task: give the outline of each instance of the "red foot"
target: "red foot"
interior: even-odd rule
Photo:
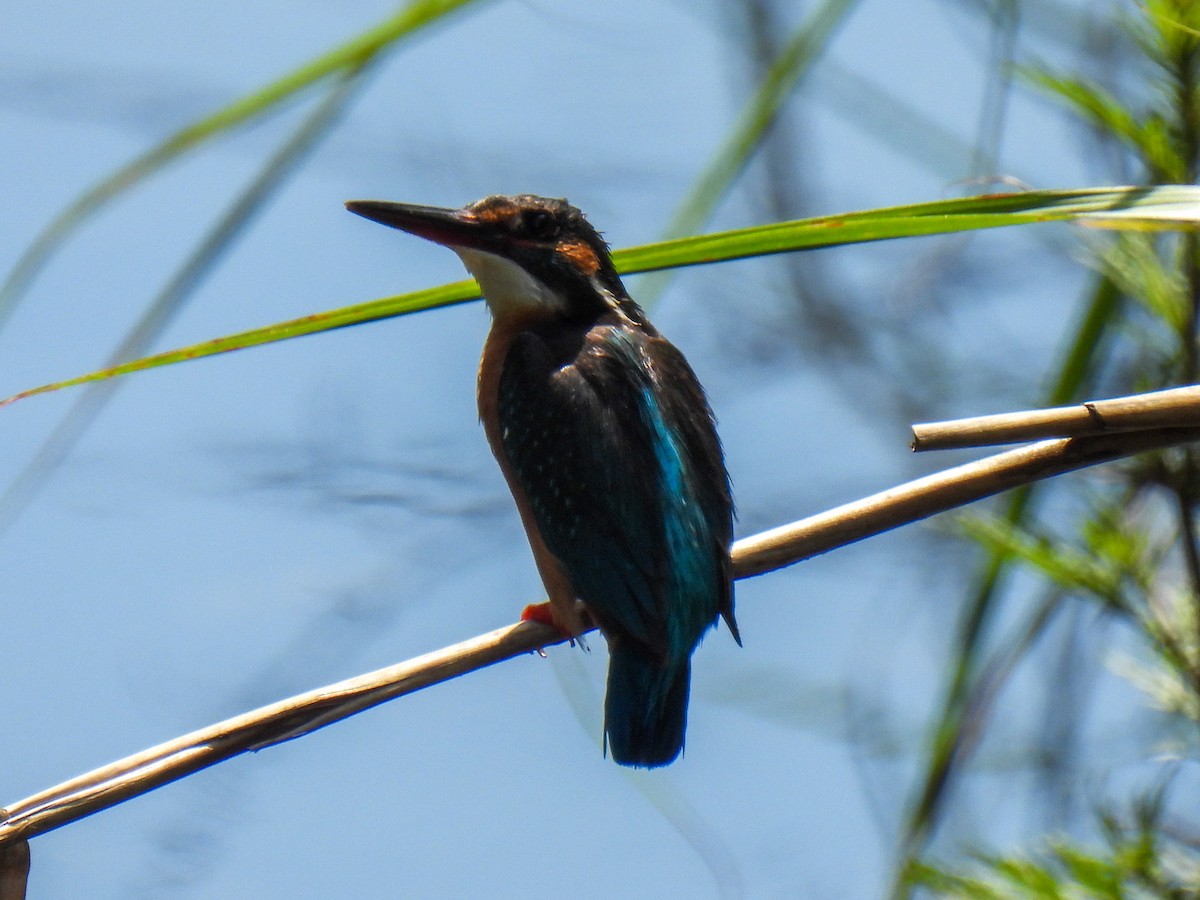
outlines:
[[[587,651],[587,645],[583,638],[582,634],[576,634],[564,627],[556,620],[550,602],[539,603],[527,605],[522,612],[520,617],[521,621],[532,621],[551,627],[562,637],[568,639],[573,647],[577,643]],[[538,651],[541,655],[545,656],[544,651]]]
[[[520,617],[521,621],[534,621],[552,627],[565,636],[570,637],[570,633],[560,627],[555,619],[549,601],[540,603],[527,605],[523,610]]]

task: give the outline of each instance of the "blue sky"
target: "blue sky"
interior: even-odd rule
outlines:
[[[233,761],[35,841],[31,897],[289,896],[858,897],[879,894],[962,588],[964,551],[921,525],[738,586],[741,650],[719,629],[697,653],[686,759],[662,772],[628,773],[600,755],[604,646],[519,659],[390,704],[301,740]],[[475,417],[474,371],[488,323],[479,303],[128,377],[100,418],[0,544],[7,735],[0,743],[0,804],[255,705],[410,657],[509,623],[541,589],[517,520]],[[454,254],[346,214],[349,197],[457,205],[494,192],[569,196],[618,247],[654,240],[730,127],[748,90],[744,46],[732,15],[717,4],[488,2],[423,36],[380,67],[342,123],[254,223],[158,341],[156,350],[464,277]],[[1065,230],[831,250],[805,265],[832,304],[889,320],[864,351],[880,368],[838,359],[788,302],[786,263],[758,260],[682,273],[650,313],[705,381],[720,421],[745,535],[844,502],[946,463],[909,456],[904,414],[889,399],[899,386],[948,416],[1029,405],[1071,315],[1082,273],[1062,252]],[[82,3],[11,1],[0,35],[0,132],[5,135],[0,271],[74,195],[183,124],[266,82],[391,13],[387,2]],[[933,199],[961,190],[986,93],[987,27],[962,3],[860,3],[784,121],[805,201],[794,216]],[[312,98],[169,169],[90,222],[38,278],[0,337],[0,394],[96,368],[200,236],[312,102]],[[1092,183],[1070,125],[1048,105],[1018,92],[1010,100],[996,169],[1044,188]],[[12,479],[76,397],[64,391],[0,411],[0,478]],[[1019,835],[1027,808],[1004,771],[984,773],[964,790],[993,814],[955,822],[956,839]],[[765,221],[763,166],[753,166],[717,214],[714,229]],[[906,99],[923,124],[881,123],[845,71]],[[1072,61],[1068,46],[1030,26],[1019,49]]]

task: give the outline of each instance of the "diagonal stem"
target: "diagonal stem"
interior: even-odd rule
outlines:
[[[0,812],[0,847],[58,828],[238,755],[291,740],[390,700],[466,673],[568,640],[554,629],[536,622],[522,622],[405,662],[287,699],[199,730],[102,767],[13,804]],[[1004,453],[928,476],[737,542],[731,550],[737,578],[763,574],[1025,483],[1141,452],[1200,439],[1200,429],[1165,429],[1124,434],[1048,441]]]

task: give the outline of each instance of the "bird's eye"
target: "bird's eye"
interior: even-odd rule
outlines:
[[[530,237],[537,238],[548,238],[552,236],[553,229],[553,218],[548,211],[540,209],[531,209],[523,212],[520,221],[520,230]]]

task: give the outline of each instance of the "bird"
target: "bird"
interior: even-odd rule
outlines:
[[[730,549],[734,518],[732,491],[712,411],[702,387],[683,354],[659,333],[624,287],[604,239],[579,209],[564,200],[530,195],[494,195],[456,209],[371,200],[347,201],[350,212],[453,249],[478,283],[492,318],[479,369],[476,399],[485,434],[514,499],[549,600],[526,608],[522,618],[547,622],[567,636],[579,636],[594,623],[606,638],[609,656],[604,713],[604,748],[621,765],[650,769],[672,763],[684,749],[693,652],[706,632],[722,617],[739,647],[742,642],[735,619]]]

